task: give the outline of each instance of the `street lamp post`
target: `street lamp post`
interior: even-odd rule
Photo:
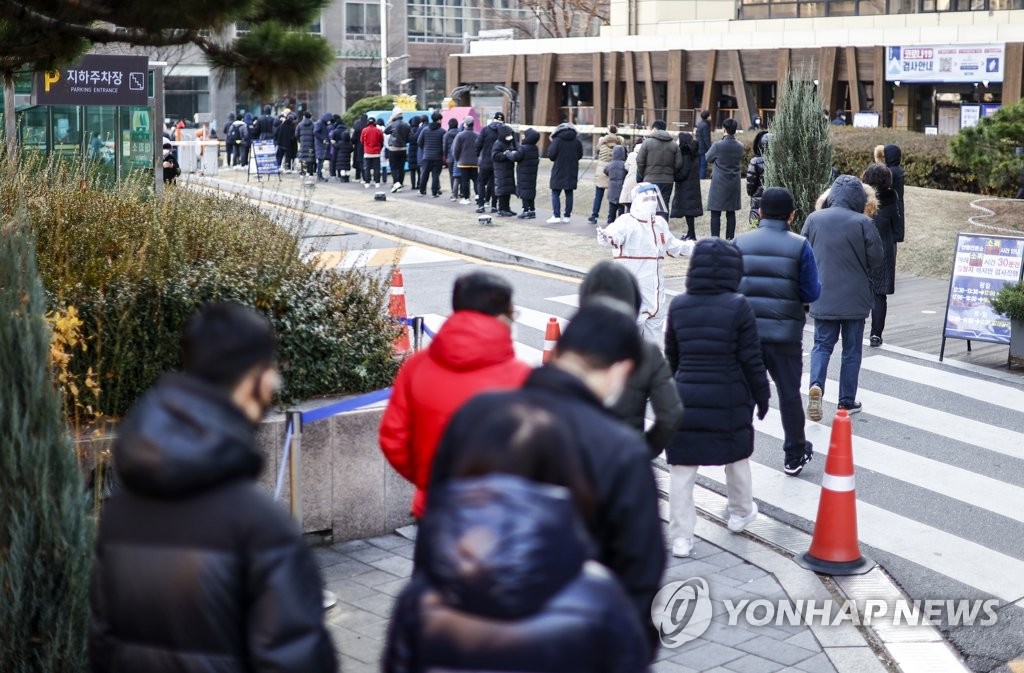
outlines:
[[[387,20],[387,4],[386,0],[380,0],[380,17],[381,35],[380,44],[381,66],[381,79],[380,84],[382,96],[386,96],[388,92],[388,43]]]

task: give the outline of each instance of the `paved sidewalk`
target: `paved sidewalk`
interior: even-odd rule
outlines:
[[[806,599],[810,595],[790,596],[777,577],[738,555],[700,538],[689,559],[668,558],[668,566],[663,583],[700,577],[707,582],[714,615],[710,628],[699,638],[676,649],[660,648],[652,670],[656,673],[689,673],[699,671],[715,673],[771,673],[784,670],[812,673],[883,673],[885,669],[856,628],[836,633],[842,638],[823,644],[811,629],[805,626],[750,626],[740,619],[738,625],[729,625],[724,601]],[[393,603],[412,573],[413,541],[397,534],[314,548],[327,589],[335,593],[339,601],[326,615],[345,673],[370,673],[379,669]],[[782,556],[750,539],[729,534],[721,526],[702,519],[698,523],[699,538],[722,537],[723,544],[737,544],[744,556],[784,560]],[[819,579],[792,565],[798,575],[824,591]]]

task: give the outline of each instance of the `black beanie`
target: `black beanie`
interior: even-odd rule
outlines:
[[[761,200],[761,208],[764,218],[785,220],[796,209],[794,199],[790,191],[784,188],[778,187],[770,187],[764,191]]]

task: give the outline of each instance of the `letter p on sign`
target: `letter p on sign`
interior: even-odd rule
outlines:
[[[44,88],[46,92],[49,92],[52,84],[55,84],[60,81],[60,70],[52,70],[44,72]]]

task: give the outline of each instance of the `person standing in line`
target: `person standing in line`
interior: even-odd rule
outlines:
[[[296,136],[296,121],[294,113],[289,113],[276,131],[275,141],[277,145],[277,153],[279,169],[284,173],[290,173],[293,169],[293,165],[297,155],[298,150]]]
[[[896,250],[897,242],[903,240],[902,220],[899,216],[899,207],[898,198],[892,187],[892,175],[889,168],[874,163],[866,169],[861,180],[875,190],[879,206],[873,217],[882,244],[883,256],[883,263],[871,280],[874,296],[871,318],[869,345],[876,348],[882,346],[887,310],[887,296],[895,292]]]
[[[491,213],[497,213],[497,198],[494,192],[494,182],[492,148],[495,142],[499,137],[500,129],[504,124],[504,116],[502,112],[496,112],[491,122],[482,129],[475,142],[474,148],[477,154],[477,164],[479,168],[477,195],[477,214],[486,212],[487,204],[490,203]]]
[[[642,296],[641,306],[637,322],[645,338],[657,344],[663,343],[666,306],[664,260],[666,256],[677,257],[692,248],[692,244],[676,239],[671,232],[667,222],[659,213],[666,212],[665,204],[657,187],[649,183],[639,183],[631,199],[630,210],[605,228],[597,227],[597,240],[600,245],[613,247],[613,260],[625,266],[638,280]]]
[[[498,200],[498,217],[511,217],[517,214],[511,210],[510,199],[516,193],[515,172],[515,161],[507,155],[515,152],[516,144],[514,131],[505,124],[499,128],[499,137],[492,146],[492,162],[494,177],[494,190]]]
[[[456,164],[453,149],[455,140],[459,132],[458,123],[456,119],[450,118],[447,125],[448,127],[444,137],[443,143],[444,163],[447,168],[449,173],[450,191],[450,200],[457,201],[459,197],[459,189],[457,185]]]
[[[426,122],[426,118],[418,115],[412,118],[409,123],[410,129],[409,139],[407,149],[407,163],[411,189],[415,191],[420,188],[420,168],[422,165],[421,157],[422,151],[419,141],[420,135],[428,126]]]
[[[332,148],[333,153],[331,171],[331,176],[337,176],[340,182],[347,184],[350,180],[349,175],[353,150],[353,142],[351,133],[341,120],[339,116],[335,116],[335,124],[331,134]]]
[[[324,162],[328,160],[330,147],[330,135],[332,127],[333,115],[326,113],[314,124],[314,143],[317,181],[325,182],[329,180],[323,175],[323,168]]]
[[[841,335],[843,343],[842,364],[840,372],[838,407],[852,414],[862,411],[862,404],[856,400],[865,321],[872,309],[874,298],[871,281],[884,263],[884,254],[878,230],[870,216],[864,213],[869,203],[865,185],[855,176],[840,175],[819,202],[819,208],[807,218],[802,233],[810,242],[817,262],[822,288],[819,298],[810,305],[810,314],[815,320],[808,398],[807,417],[816,423],[823,419],[822,400],[831,354]]]
[[[591,544],[584,525],[593,510],[594,494],[569,428],[544,406],[517,401],[483,418],[468,437],[452,468],[451,481],[439,487],[416,538],[421,555],[416,571],[397,599],[391,617],[382,665],[383,673],[437,670],[513,671],[574,671],[580,673],[640,673],[649,663],[644,632],[621,586],[606,569],[588,558]]]
[[[642,342],[629,306],[609,298],[595,298],[577,312],[557,343],[554,355],[549,363],[532,371],[520,389],[478,395],[463,406],[452,418],[437,451],[430,480],[430,509],[436,489],[450,480],[462,452],[479,442],[473,441],[483,419],[522,401],[548,410],[569,426],[572,442],[585,467],[592,489],[596,494],[594,511],[587,523],[596,545],[595,559],[607,566],[622,584],[649,638],[648,661],[652,660],[660,639],[650,620],[651,604],[661,585],[666,559],[658,508],[658,498],[647,448],[640,434],[611,414],[609,407],[623,394],[631,371],[642,356]],[[420,567],[426,550],[417,542],[415,564]]]
[[[602,170],[608,178],[608,185],[607,192],[609,203],[607,222],[609,225],[625,212],[626,207],[621,203],[627,171],[626,166],[626,149],[624,145],[618,145],[613,148],[612,159]]]
[[[583,148],[575,127],[567,121],[563,121],[552,134],[546,157],[553,162],[549,183],[551,192],[553,216],[546,221],[550,224],[570,222],[573,205],[573,196],[578,183],[579,163],[583,155]],[[565,191],[565,210],[562,216],[561,195]]]
[[[396,193],[404,188],[405,167],[411,130],[410,125],[404,121],[404,113],[397,109],[393,114],[389,123],[384,130],[384,134],[387,138],[387,146],[388,160],[393,182],[391,192]]]
[[[541,135],[535,129],[530,128],[525,131],[523,140],[519,147],[506,153],[506,157],[511,161],[516,162],[516,192],[520,199],[523,207],[522,212],[518,215],[518,219],[536,219],[535,205],[537,177],[540,160],[538,144]]]
[[[758,226],[758,220],[760,216],[760,205],[761,197],[764,191],[765,167],[765,158],[764,154],[772,135],[766,131],[761,131],[756,135],[752,144],[754,155],[748,164],[746,175],[746,191],[750,199],[750,211],[748,219],[750,225],[755,228]]]
[[[478,136],[474,129],[474,121],[472,117],[466,117],[463,123],[465,129],[458,134],[454,142],[452,152],[455,158],[456,165],[460,172],[461,189],[460,187],[461,205],[470,205],[470,184],[476,192],[478,202],[480,199],[480,187],[478,180],[479,156],[475,148]]]
[[[364,157],[363,180],[364,189],[370,187],[372,178],[374,188],[380,188],[381,154],[383,150],[384,138],[383,130],[379,121],[369,120],[361,134],[361,142]]]
[[[272,329],[265,317],[237,304],[219,303],[206,305],[187,322],[182,339],[182,373],[168,373],[136,403],[120,425],[112,453],[120,487],[104,505],[96,543],[92,576],[88,653],[92,671],[146,671],[152,673],[226,671],[302,671],[306,673],[333,673],[338,669],[334,648],[324,623],[322,584],[318,566],[293,517],[255,483],[264,463],[255,441],[255,430],[270,407],[279,384]]]
[[[234,170],[244,170],[244,164],[245,148],[249,140],[249,128],[242,119],[236,119],[230,126],[226,135],[226,143],[228,146],[228,166],[234,166]]]
[[[607,134],[601,137],[598,142],[597,159],[594,178],[595,192],[591,215],[587,221],[592,224],[597,224],[600,213],[600,209],[609,183],[609,177],[605,170],[607,166],[613,159],[613,149],[624,144],[623,138],[617,134],[617,126],[609,125]]]
[[[904,240],[905,226],[905,202],[904,198],[905,186],[905,173],[901,165],[902,152],[898,145],[892,144],[877,146],[874,151],[876,162],[888,167],[891,173],[892,179],[891,187],[897,198],[899,214],[899,235],[896,242],[901,244]]]
[[[419,181],[419,195],[425,195],[427,187],[427,178],[431,178],[431,195],[435,198],[440,197],[441,193],[440,176],[444,161],[444,142],[446,133],[441,124],[442,114],[435,111],[429,125],[424,124],[424,129],[419,133],[417,152],[422,154],[422,161],[420,165],[421,175]]]
[[[353,166],[354,178],[356,182],[363,182],[363,170],[364,162],[363,147],[361,139],[362,132],[369,122],[368,114],[363,113],[355,122],[352,129],[353,149]]]
[[[706,155],[707,164],[715,164],[708,199],[708,206],[711,213],[711,235],[719,238],[721,231],[721,214],[725,210],[727,223],[726,232],[726,239],[731,241],[735,237],[736,221],[736,211],[741,208],[741,166],[745,153],[745,148],[735,137],[737,122],[733,119],[727,119],[724,123],[725,136],[711,146]]]
[[[698,146],[691,133],[683,132],[679,134],[679,146],[682,159],[682,168],[676,175],[676,180],[671,207],[670,218],[685,218],[687,229],[683,241],[696,241],[695,218],[703,215],[703,207],[699,173],[700,159],[698,151]]]
[[[275,120],[272,115],[273,107],[268,104],[263,107],[262,114],[254,123],[255,132],[251,136],[260,141],[272,140],[274,135],[274,124]]]
[[[427,509],[427,489],[438,443],[453,414],[468,400],[483,391],[517,388],[530,373],[530,367],[515,357],[512,331],[514,310],[512,286],[503,278],[487,272],[474,272],[457,278],[452,293],[452,314],[445,322],[428,348],[417,352],[404,361],[394,382],[392,393],[380,423],[379,442],[384,456],[397,472],[416,487],[411,507],[412,514],[419,519]]]
[[[695,133],[698,146],[699,162],[699,179],[703,180],[707,179],[707,166],[706,153],[710,150],[712,143],[712,139],[710,119],[710,113],[707,109],[700,113],[700,121],[696,124]]]
[[[813,446],[805,437],[805,419],[801,395],[804,326],[806,321],[804,305],[817,300],[821,291],[817,267],[812,248],[805,238],[790,231],[789,227],[797,214],[793,195],[785,188],[773,187],[765,190],[761,197],[758,229],[737,236],[735,243],[743,255],[743,276],[739,288],[740,293],[747,297],[756,317],[763,361],[776,386],[784,435],[784,470],[787,475],[797,476],[813,455]]]
[[[301,172],[305,175],[314,175],[315,153],[315,132],[311,114],[308,110],[303,113],[303,117],[296,127],[295,134],[299,145],[298,157],[300,164]]]
[[[680,148],[666,129],[666,123],[662,120],[656,120],[652,126],[652,132],[643,142],[637,155],[637,181],[653,184],[659,188],[663,203],[670,203],[675,177],[682,167],[682,159]],[[669,214],[666,210],[663,216],[667,218]]]
[[[652,460],[661,453],[677,429],[682,416],[683,408],[670,370],[659,345],[644,338],[642,357],[630,375],[622,395],[611,408],[614,415],[644,434]],[[579,303],[581,307],[597,297],[606,297],[620,301],[632,307],[635,316],[639,317],[642,297],[637,279],[623,265],[610,261],[602,261],[593,266],[584,278],[579,291]],[[653,413],[654,419],[648,430],[646,421],[648,405]]]
[[[671,468],[669,533],[674,557],[688,557],[693,549],[696,518],[693,491],[699,465],[724,465],[728,498],[728,530],[739,533],[757,517],[758,507],[754,501],[749,459],[754,449],[753,411],[763,420],[769,408],[770,388],[761,354],[755,315],[747,299],[737,292],[743,272],[742,255],[737,247],[716,237],[699,241],[694,247],[686,280],[686,293],[673,298],[669,311],[669,328],[665,337],[665,355],[673,371],[684,410],[680,427],[669,443],[665,455]]]

